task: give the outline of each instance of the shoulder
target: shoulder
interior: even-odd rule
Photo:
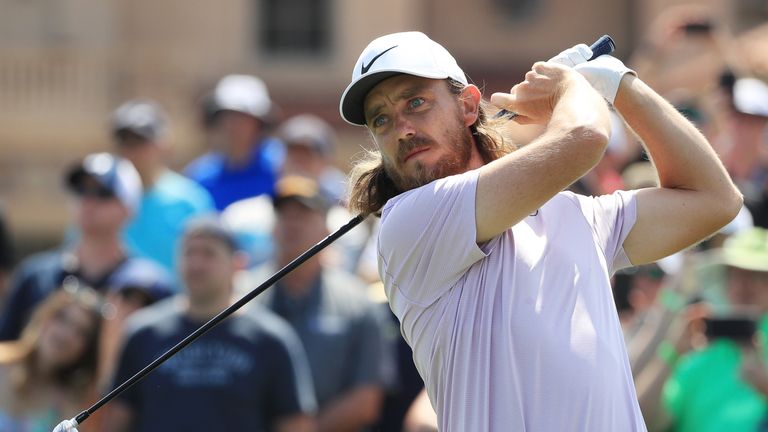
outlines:
[[[450,216],[453,211],[467,211],[474,208],[474,199],[478,176],[478,170],[472,170],[464,173],[436,180],[428,184],[405,192],[389,200],[382,209],[380,237],[385,240],[389,238],[399,238],[405,233],[420,229],[427,223],[438,223]],[[466,200],[472,200],[471,204]]]
[[[238,313],[229,319],[233,319],[233,331],[253,342],[259,341],[274,344],[278,344],[290,349],[300,343],[297,335],[289,323],[265,306],[259,303],[253,303],[246,312]]]
[[[182,313],[181,300],[179,296],[163,300],[134,312],[127,318],[124,329],[126,341],[134,341],[152,335],[173,334],[181,323]]]
[[[190,162],[184,170],[184,174],[198,182],[217,175],[224,168],[224,159],[221,154],[214,152],[209,152]]]
[[[22,260],[17,269],[17,272],[24,273],[29,273],[36,274],[42,271],[48,271],[61,268],[63,256],[63,252],[59,250],[51,250],[31,255],[23,260]]]
[[[264,160],[272,166],[277,167],[283,164],[285,156],[285,147],[281,140],[274,137],[265,137],[260,141],[258,154],[260,159]]]
[[[41,290],[40,293],[45,293],[56,289],[57,276],[64,269],[64,255],[62,251],[56,250],[43,252],[30,256],[21,261],[14,271],[13,275],[12,284],[19,289],[25,290],[27,294],[31,294],[30,289]]]
[[[207,206],[213,209],[213,202],[208,191],[195,181],[176,172],[167,170],[157,182],[156,189],[164,199],[170,199],[178,203],[185,203],[197,207],[203,207]]]
[[[461,174],[450,176],[436,180],[426,185],[404,192],[389,200],[382,209],[382,223],[386,215],[400,208],[412,206],[421,207],[425,204],[430,205],[445,204],[440,200],[449,194],[469,190],[475,191],[478,175],[478,170],[472,170]]]

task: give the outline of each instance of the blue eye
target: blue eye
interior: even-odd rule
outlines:
[[[422,98],[414,98],[409,101],[409,107],[412,108],[416,108],[420,106],[424,103],[424,99]]]
[[[377,128],[383,126],[386,122],[386,117],[382,115],[381,116],[375,117],[371,123],[372,127]]]

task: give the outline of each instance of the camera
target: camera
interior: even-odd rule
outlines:
[[[757,324],[756,320],[753,316],[744,314],[728,314],[705,318],[705,335],[710,340],[721,338],[729,339],[742,342],[750,342],[754,336],[757,329]]]

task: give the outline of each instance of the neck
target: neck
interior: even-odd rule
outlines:
[[[221,295],[214,299],[207,299],[204,301],[195,301],[194,299],[187,297],[186,312],[187,316],[196,321],[208,321],[223,310],[232,304],[231,290],[225,295]]]
[[[144,190],[148,190],[156,183],[158,178],[162,175],[166,168],[163,164],[159,163],[140,170],[138,171],[142,184]]]
[[[98,236],[84,236],[82,240],[77,246],[75,250],[75,254],[78,259],[81,271],[87,276],[97,276],[101,275],[115,265],[125,257],[125,253],[117,235],[100,237]]]
[[[281,289],[290,296],[296,298],[304,297],[309,294],[316,280],[320,277],[322,270],[322,266],[320,262],[319,257],[315,256],[301,265],[293,271],[287,274],[280,282]],[[281,266],[286,264],[290,261],[280,260]]]
[[[258,139],[255,138],[248,141],[238,142],[232,144],[227,155],[228,163],[231,166],[238,167],[247,165],[251,158],[253,152],[256,146],[261,145]]]

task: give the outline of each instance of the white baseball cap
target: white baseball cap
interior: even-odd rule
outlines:
[[[128,160],[105,152],[89,154],[69,168],[65,176],[65,183],[72,192],[79,193],[84,177],[90,177],[108,192],[119,200],[131,213],[135,213],[139,208],[142,196],[142,183],[139,175],[132,163]]]
[[[248,114],[254,117],[262,119],[268,117],[272,108],[272,103],[265,83],[260,79],[254,76],[248,75],[239,75],[235,74],[226,76],[219,81],[216,86],[213,93],[213,103],[215,111],[234,111]]]
[[[451,78],[464,84],[468,84],[466,76],[453,57],[445,48],[422,33],[413,31],[384,35],[374,40],[365,48],[354,66],[351,82],[343,93],[340,103],[340,111],[342,118],[353,125],[365,125],[365,117],[363,108],[365,97],[377,84],[390,77],[400,74],[405,74],[434,79],[444,79]]]

